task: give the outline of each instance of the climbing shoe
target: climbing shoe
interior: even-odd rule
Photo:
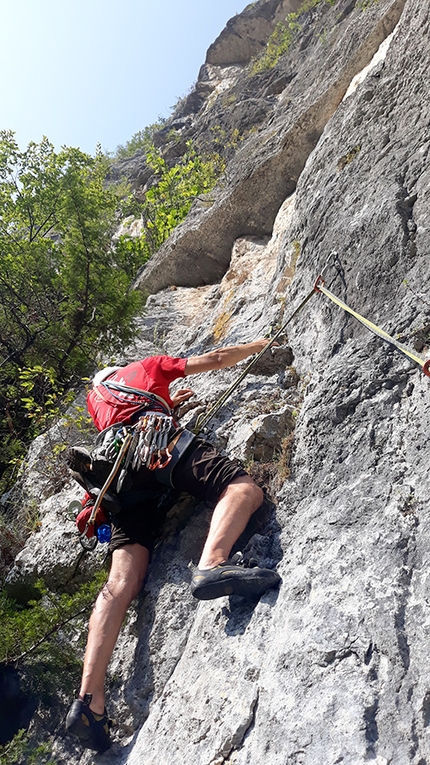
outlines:
[[[65,453],[65,461],[70,470],[77,473],[83,473],[88,472],[91,468],[91,456],[89,451],[83,447],[69,447]]]
[[[236,595],[251,599],[258,598],[269,589],[277,587],[281,580],[279,574],[273,570],[256,566],[251,568],[244,567],[242,560],[237,561],[236,557],[218,565],[211,569],[201,570],[197,568],[192,572],[191,591],[194,597],[201,600],[209,600],[225,596]]]
[[[86,694],[83,700],[78,698],[73,702],[66,719],[66,731],[78,738],[83,747],[95,750],[99,753],[105,752],[111,745],[111,741],[109,731],[112,725],[112,721],[107,718],[106,708],[103,715],[96,714],[90,709],[90,705],[92,697],[91,694]]]

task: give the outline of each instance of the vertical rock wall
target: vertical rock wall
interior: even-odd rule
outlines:
[[[124,763],[181,763],[185,757],[200,765],[260,763],[282,764],[387,763],[423,765],[429,758],[427,656],[429,613],[426,590],[428,576],[429,416],[428,412],[429,380],[412,364],[372,335],[317,294],[288,332],[302,382],[303,402],[296,427],[292,474],[278,492],[276,520],[265,531],[266,555],[275,561],[278,544],[282,555],[278,568],[284,580],[279,593],[268,593],[255,608],[230,602],[198,605],[183,653]],[[307,293],[332,250],[338,253],[337,264],[326,273],[327,284],[348,303],[417,350],[428,350],[430,322],[428,204],[429,101],[427,88],[429,6],[409,2],[385,58],[330,118],[298,182],[293,220],[286,223],[277,273],[266,302],[273,306],[276,286],[291,266],[293,243],[299,241],[301,251],[293,284],[287,292],[286,313]]]
[[[243,458],[268,491],[266,502],[239,543],[247,553],[279,571],[283,580],[279,592],[269,592],[255,605],[234,598],[198,603],[190,597],[188,562],[199,557],[211,510],[186,501],[170,520],[163,543],[155,552],[148,580],[125,625],[113,659],[109,679],[109,710],[118,721],[113,749],[97,760],[123,765],[336,765],[425,765],[430,762],[430,690],[427,673],[430,614],[428,599],[430,524],[428,517],[429,478],[430,380],[412,363],[316,293],[288,328],[288,340],[246,381],[213,423],[213,438],[220,447]],[[271,124],[263,126],[231,169],[232,184],[221,189],[210,214],[197,208],[148,269],[148,283],[160,288],[176,274],[176,287],[150,296],[135,347],[127,350],[124,360],[154,352],[194,354],[220,343],[245,342],[284,320],[310,290],[330,254],[337,253],[326,273],[326,285],[353,307],[424,356],[430,355],[429,249],[429,2],[339,3],[316,19],[320,41],[312,47],[310,29],[301,49],[301,69],[294,86],[303,112],[288,111],[288,89]],[[17,560],[15,577],[30,580],[49,558],[50,500],[41,532]],[[184,423],[224,391],[238,372],[227,371],[194,377],[195,407],[184,414]],[[352,78],[394,29],[388,52],[348,98],[341,100]],[[57,733],[53,756],[58,763],[90,763],[93,758]],[[266,212],[251,231],[239,229],[257,208],[266,180]],[[323,29],[334,30],[337,58],[323,46]],[[56,554],[67,570],[70,546],[61,551],[56,539]],[[328,61],[324,87],[311,77]],[[292,161],[295,135],[301,154],[297,167]],[[221,242],[215,255],[206,242]],[[289,195],[293,164],[295,194]],[[339,25],[327,28],[327,17]]]

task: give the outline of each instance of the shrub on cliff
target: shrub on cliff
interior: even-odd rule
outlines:
[[[303,28],[299,20],[300,16],[310,11],[322,2],[326,3],[333,6],[337,0],[305,0],[296,12],[292,12],[288,14],[284,22],[278,22],[267,43],[266,48],[261,55],[256,58],[251,64],[250,70],[252,75],[273,68],[277,64],[280,58],[290,50],[291,46]]]
[[[60,594],[49,592],[42,582],[37,583],[40,599],[32,601],[25,606],[19,605],[0,591],[0,670],[12,672],[15,679],[13,701],[19,698],[22,706],[37,709],[39,719],[49,718],[51,732],[59,724],[62,728],[65,705],[77,682],[81,671],[80,660],[84,637],[83,622],[87,618],[100,587],[106,580],[106,573],[102,570],[89,582],[83,585],[73,594]],[[54,763],[49,757],[51,748],[49,743],[35,745],[28,739],[24,728],[28,723],[28,713],[15,714],[3,704],[3,736],[0,747],[0,765],[31,763],[38,765]],[[4,736],[6,728],[9,732],[8,738]]]
[[[127,141],[123,144],[118,145],[112,156],[118,159],[122,159],[132,157],[137,151],[141,150],[145,151],[149,150],[153,142],[153,136],[155,132],[163,127],[166,121],[165,119],[160,118],[159,122],[152,124],[137,132]]]
[[[207,193],[214,187],[225,166],[224,161],[217,152],[203,156],[198,154],[190,140],[187,144],[187,150],[181,159],[172,166],[167,163],[158,149],[151,145],[146,152],[146,160],[153,173],[151,185],[138,199],[132,199],[129,210],[134,216],[142,218],[142,230],[141,237],[121,236],[116,245],[118,256],[123,258],[123,267],[133,273],[155,253],[177,225],[183,221],[197,196]]]

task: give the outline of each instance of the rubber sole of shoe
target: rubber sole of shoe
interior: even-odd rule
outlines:
[[[87,449],[78,447],[70,447],[67,451],[65,457],[66,463],[71,470],[80,473],[88,471],[91,466],[91,457],[90,453]]]
[[[198,580],[199,574],[195,575],[191,588],[192,593],[195,598],[202,600],[210,600],[225,596],[235,595],[247,598],[260,598],[267,590],[278,586],[281,580],[277,572],[267,569],[257,571],[253,569],[243,571],[243,569],[233,573],[226,573],[211,581],[202,575],[200,583]]]
[[[78,738],[83,747],[97,750],[100,754],[111,747],[111,741],[109,736],[104,729],[104,725],[98,724],[95,720],[95,725],[91,726],[89,719],[85,711],[85,705],[77,699],[72,705],[66,719],[66,729],[69,733]],[[88,724],[84,721],[87,720]]]

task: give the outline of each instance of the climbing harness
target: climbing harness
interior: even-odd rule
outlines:
[[[108,462],[114,461],[112,468],[106,480],[97,497],[84,530],[79,538],[84,549],[91,550],[95,548],[98,540],[96,535],[88,539],[87,534],[88,528],[94,524],[97,512],[108,490],[112,485],[116,476],[118,475],[115,488],[117,495],[121,490],[129,468],[137,471],[142,467],[152,470],[167,468],[172,459],[172,454],[168,451],[169,435],[173,427],[173,417],[153,413],[148,413],[139,419],[134,426],[117,425],[107,429],[98,436],[99,443],[93,454],[97,459],[102,459]]]
[[[82,546],[85,550],[92,550],[96,547],[98,540],[97,535],[95,535],[89,539],[86,535],[90,526],[94,525],[97,512],[102,502],[104,497],[119,469],[132,439],[131,433],[127,433],[120,448],[111,471],[100,491],[97,497],[92,510],[85,527],[84,531],[80,534],[79,539]]]
[[[163,469],[163,470],[157,473],[157,480],[161,483],[174,489],[173,478],[173,470],[179,460],[184,454],[195,438],[196,434],[188,429],[184,429],[178,434],[177,434],[169,445],[168,449],[171,459]]]
[[[415,363],[419,365],[425,375],[430,377],[430,357],[427,361],[411,351],[375,324],[355,311],[325,287],[324,274],[336,253],[331,253],[323,270],[316,280],[312,289],[304,298],[263,349],[255,356],[233,383],[221,396],[208,412],[200,414],[192,431],[186,429],[176,434],[169,444],[169,437],[175,424],[172,416],[165,414],[166,409],[170,412],[165,401],[156,395],[108,381],[98,383],[116,398],[116,392],[146,397],[146,401],[138,409],[140,416],[134,425],[117,425],[109,427],[99,435],[100,442],[96,450],[97,454],[108,461],[115,460],[111,471],[99,493],[83,533],[78,537],[85,550],[94,550],[98,540],[96,535],[88,540],[86,534],[89,527],[94,524],[97,512],[110,486],[119,472],[115,492],[120,492],[129,468],[137,471],[142,467],[152,470],[161,470],[158,479],[161,483],[172,487],[172,472],[175,465],[196,436],[225,404],[232,394],[251,370],[284,332],[287,326],[302,310],[315,293],[323,294],[335,304],[362,324],[371,332],[393,346]],[[147,411],[142,415],[142,409],[147,410],[151,403],[155,411]]]

